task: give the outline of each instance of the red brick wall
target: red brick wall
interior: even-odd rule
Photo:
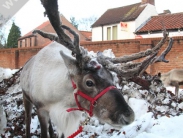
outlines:
[[[142,51],[146,50],[156,45],[160,40],[160,38],[155,38],[151,39],[139,39],[119,40],[109,41],[89,42],[84,42],[80,44],[90,51],[95,51],[93,52],[102,51],[106,49],[112,49],[112,50],[117,57],[121,56],[128,55]],[[37,47],[37,46],[33,48],[24,48],[4,49],[0,50],[0,67],[9,68],[13,69],[22,67],[27,60],[38,52],[42,47]],[[151,66],[147,69],[148,72],[152,74],[156,74],[159,72],[166,72],[174,68],[183,68],[183,37],[176,37],[175,36],[172,50],[170,51],[166,57],[166,59],[170,61],[169,63],[156,63]],[[165,49],[168,44],[168,40],[163,46],[163,47],[159,53],[160,53]]]
[[[37,47],[33,48],[19,48],[5,49],[1,49],[0,52],[0,67],[7,68],[15,69],[16,67],[16,69],[21,67],[25,64],[28,59],[29,59],[39,51],[42,47]]]
[[[4,49],[0,50],[0,67],[9,68],[13,68],[12,64],[13,66],[15,63],[15,59],[14,61],[15,57],[15,53],[14,49]]]
[[[35,48],[21,48],[17,49],[17,50],[19,54],[17,61],[18,60],[17,66],[15,66],[15,68],[19,68],[23,66],[26,62],[28,60],[33,56],[39,52],[40,49],[41,51],[42,47],[37,47]]]

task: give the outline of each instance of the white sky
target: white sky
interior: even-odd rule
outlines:
[[[136,3],[141,2],[141,0],[58,0],[59,2],[59,10],[69,21],[70,17],[75,17],[76,20],[80,20],[79,19],[93,16],[100,17],[107,9],[112,8],[124,6]],[[48,18],[43,16],[44,9],[42,5],[41,4],[40,0],[29,0],[16,14],[13,18],[15,22],[21,29],[22,36],[23,35],[27,33],[45,21],[49,19],[46,19]],[[168,9],[173,13],[179,12],[183,12],[183,0],[155,0],[155,4],[158,13],[162,13],[163,11]],[[9,26],[12,26],[9,22]],[[9,30],[8,28],[7,26],[7,30]],[[9,33],[9,31],[6,32]]]

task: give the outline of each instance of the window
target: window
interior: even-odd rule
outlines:
[[[107,40],[111,40],[111,27],[107,27]]]
[[[25,37],[25,47],[27,47],[27,39]]]
[[[30,48],[32,45],[32,39],[30,37]]]
[[[22,41],[20,39],[20,47],[22,47]]]
[[[113,26],[112,29],[113,33],[112,31],[112,38],[113,40],[117,40],[117,26]]]

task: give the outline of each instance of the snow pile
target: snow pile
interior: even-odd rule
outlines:
[[[161,104],[160,105],[156,104],[152,104],[151,102],[156,103],[151,99],[153,94],[148,94],[148,91],[144,90],[140,90],[140,87],[133,83],[128,83],[130,84],[123,86],[124,96],[129,104],[133,109],[135,113],[135,121],[131,124],[127,126],[122,127],[120,130],[116,130],[112,127],[107,124],[102,124],[94,117],[92,117],[89,123],[84,127],[84,131],[79,135],[78,134],[77,138],[87,138],[91,137],[104,138],[148,138],[155,138],[153,137],[162,138],[166,137],[169,138],[175,137],[177,138],[181,138],[183,134],[183,131],[179,131],[182,125],[183,119],[182,109],[183,105],[182,101],[181,103],[172,101],[171,106],[166,105],[170,100],[171,95],[168,91],[164,91],[164,97]],[[18,84],[16,84],[8,89],[5,95],[0,95],[1,101],[1,105],[4,107],[0,109],[0,113],[1,120],[0,129],[1,137],[10,137],[19,138],[25,136],[24,109],[23,107],[22,94],[21,90]],[[38,118],[36,114],[36,109],[32,110],[31,132],[33,138],[40,138],[40,130]],[[160,96],[157,94],[156,96],[163,97],[160,91],[159,92]],[[3,108],[7,116],[4,115],[2,113]],[[180,96],[183,92],[180,89]],[[174,87],[170,90],[174,91]],[[5,117],[6,118],[7,117],[7,125]],[[9,68],[7,72],[10,72]],[[150,110],[151,107],[154,110]],[[3,130],[3,126],[5,129]]]
[[[18,72],[18,69],[14,69],[12,70],[8,68],[1,68],[0,66],[0,81],[2,81],[2,79],[7,79],[11,77],[17,70]]]

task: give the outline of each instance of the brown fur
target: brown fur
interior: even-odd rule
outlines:
[[[159,73],[158,76],[160,77],[160,81],[161,80],[165,87],[168,86],[174,86],[175,88],[175,95],[177,99],[178,97],[179,85],[182,85],[183,83],[183,69],[172,69],[172,70],[166,73],[162,74]]]

